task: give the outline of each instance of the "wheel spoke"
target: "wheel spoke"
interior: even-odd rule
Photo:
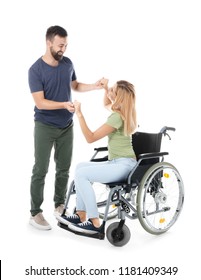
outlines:
[[[147,171],[142,179],[137,199],[138,205],[137,209],[138,213],[138,217],[143,227],[149,232],[155,234],[159,234],[164,232],[168,230],[176,221],[181,211],[183,204],[184,196],[184,192],[182,180],[179,173],[174,166],[168,163],[161,162],[154,165]]]

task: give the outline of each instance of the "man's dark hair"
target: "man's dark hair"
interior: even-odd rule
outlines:
[[[52,26],[47,29],[46,36],[46,40],[52,41],[55,36],[57,35],[61,37],[67,37],[68,35],[67,31],[63,28],[59,26],[55,25],[56,26]]]

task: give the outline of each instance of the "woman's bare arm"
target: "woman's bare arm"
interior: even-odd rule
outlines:
[[[116,130],[115,129],[115,128],[109,125],[105,124],[104,124],[96,130],[93,132],[90,130],[86,122],[81,110],[81,105],[79,102],[75,101],[74,104],[76,114],[78,118],[79,122],[82,132],[85,137],[85,138],[88,143],[92,143],[100,139],[101,139]]]

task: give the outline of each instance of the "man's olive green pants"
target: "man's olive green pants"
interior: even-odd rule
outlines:
[[[54,200],[54,204],[55,208],[61,204],[64,204],[66,195],[70,167],[72,158],[73,140],[73,123],[66,128],[56,128],[53,126],[47,125],[37,121],[35,121],[34,135],[35,161],[32,172],[30,192],[31,194],[31,211],[32,217],[42,211],[41,206],[43,202],[44,198],[44,192],[45,178],[48,171],[51,153],[53,146],[54,148],[54,157],[56,169],[55,178]]]

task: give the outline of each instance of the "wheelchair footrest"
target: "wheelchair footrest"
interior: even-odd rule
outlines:
[[[101,240],[103,240],[105,238],[105,234],[104,232],[100,232],[99,234],[99,232],[92,234],[86,234],[88,233],[74,231],[69,228],[68,225],[66,225],[60,222],[58,222],[58,226],[75,234],[78,235],[89,237],[94,238]]]

